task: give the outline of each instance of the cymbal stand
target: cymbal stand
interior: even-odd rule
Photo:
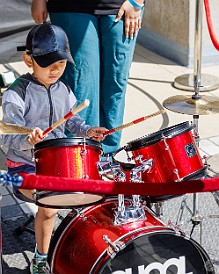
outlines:
[[[202,226],[201,222],[202,220],[202,216],[199,215],[199,202],[198,195],[199,194],[195,193],[193,195],[193,206],[192,211],[187,204],[187,195],[184,195],[184,197],[179,210],[176,223],[177,226],[181,224],[182,222],[182,216],[185,208],[188,210],[192,217],[191,216],[191,221],[193,225],[190,234],[190,236],[192,236],[195,226],[200,225],[200,245],[202,241]],[[198,148],[199,146],[200,138],[199,134],[199,130],[198,125],[199,115],[195,114],[193,117],[194,130],[193,133]],[[192,97],[192,99],[200,99],[198,82],[196,82],[195,93]]]
[[[191,237],[194,231],[194,230],[197,225],[200,225],[200,244],[202,244],[202,222],[204,218],[219,218],[219,215],[209,215],[204,217],[199,214],[199,198],[197,193],[193,193],[193,206],[192,211],[189,207],[187,203],[187,195],[184,195],[184,197],[181,203],[177,218],[176,225],[179,226],[182,224],[182,218],[184,210],[186,208],[191,215],[191,221],[193,225],[190,234]],[[194,131],[193,133],[198,148],[199,146],[200,139],[199,132],[198,123],[199,115],[195,114],[193,117]],[[201,96],[199,94],[199,88],[198,83],[195,90],[195,94],[191,98],[199,100]],[[212,192],[212,194],[218,206],[219,206],[219,193],[217,192]]]

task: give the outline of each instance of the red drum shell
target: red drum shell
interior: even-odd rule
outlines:
[[[95,179],[100,180],[101,178],[98,171],[97,164],[100,160],[102,152],[101,144],[98,141],[77,137],[75,138],[64,138],[48,140],[36,144],[35,149],[36,174],[48,176],[68,177],[74,179]],[[36,204],[43,207],[66,209],[94,204],[104,199],[104,195],[98,195],[89,193],[77,192],[63,192],[41,191],[37,191],[35,195]]]
[[[163,223],[147,208],[144,209],[148,220],[132,222],[122,225],[115,225],[113,222],[115,210],[118,204],[116,199],[111,198],[103,203],[83,210],[80,215],[72,216],[72,212],[67,216],[58,228],[52,239],[50,247],[48,259],[52,274],[64,274],[68,273],[75,274],[107,274],[128,273],[132,274],[141,273],[152,273],[150,272],[137,272],[137,269],[153,267],[153,263],[159,264],[159,267],[164,267],[171,260],[185,258],[186,271],[177,273],[191,273],[195,274],[210,273],[214,273],[213,266],[210,272],[206,271],[206,260],[210,267],[210,261],[207,255],[198,244],[175,233],[172,229],[165,227]],[[103,238],[104,234],[115,244],[121,247],[121,250],[116,254],[109,255],[112,250],[108,245]],[[175,273],[170,267],[169,271],[164,273]],[[125,200],[127,206],[131,200]]]
[[[76,179],[89,179],[101,179],[97,167],[97,162],[100,161],[100,157],[102,153],[101,144],[98,142],[93,140],[82,138],[64,138],[48,140],[39,143],[35,145],[35,152],[36,174],[48,176],[52,176],[65,177]]]
[[[184,180],[191,178],[199,173],[202,173],[205,169],[197,147],[191,131],[193,127],[187,121],[178,125],[173,126],[135,140],[128,143],[125,149],[132,152],[134,161],[135,161],[137,166],[141,166],[141,160],[153,159],[153,168],[148,173],[147,171],[142,173],[142,177],[145,182],[166,182]]]

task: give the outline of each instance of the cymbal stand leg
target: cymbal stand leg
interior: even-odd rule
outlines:
[[[219,207],[219,191],[213,191],[215,192],[211,192],[215,200],[215,201]]]
[[[202,241],[202,226],[201,221],[202,223],[202,218],[199,214],[199,198],[197,193],[194,193],[193,196],[193,212],[191,220],[193,225],[192,229],[190,233],[190,236],[192,236],[195,226],[200,225],[200,244]],[[193,115],[193,122],[195,126],[194,131],[194,135],[197,146],[198,147],[199,147],[199,143],[200,141],[198,123],[199,115]],[[194,97],[199,98],[199,86],[196,86],[195,90],[195,94]]]
[[[193,195],[193,206],[192,210],[188,207],[187,202],[187,196],[184,196],[182,203],[181,201],[181,206],[179,211],[176,223],[176,225],[181,225],[182,218],[185,208],[188,210],[191,215],[191,221],[193,225],[190,234],[191,237],[193,233],[195,226],[200,225],[200,244],[202,241],[202,226],[201,221],[202,223],[202,218],[199,214],[199,204],[198,195],[199,194],[195,193]],[[194,132],[194,137],[197,145],[199,148],[200,137],[199,139],[198,124],[199,115],[193,115],[193,124],[195,125]],[[194,96],[196,96],[198,99],[199,93],[199,87],[197,87],[196,92]]]
[[[192,216],[193,212],[190,209],[187,204],[187,195],[184,195],[183,200],[182,200],[180,208],[178,214],[176,222],[176,225],[179,226],[183,224],[182,222],[182,218],[185,208],[186,208]]]

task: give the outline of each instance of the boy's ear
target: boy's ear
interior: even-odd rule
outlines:
[[[33,61],[30,55],[29,55],[25,53],[23,55],[23,60],[28,67],[31,68],[33,65]]]

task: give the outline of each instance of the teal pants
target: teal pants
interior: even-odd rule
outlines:
[[[90,99],[90,106],[79,113],[86,123],[92,126],[102,126],[111,129],[119,126],[123,124],[123,119],[125,104],[125,96],[130,67],[132,61],[136,38],[133,39],[125,38],[124,31],[124,24],[122,19],[115,24],[115,15],[100,15],[102,16],[78,13],[51,13],[50,18],[52,23],[61,27],[64,29],[69,39],[71,53],[76,65],[68,64],[65,72],[64,77],[72,89],[79,103],[83,102],[86,99]],[[121,130],[106,137],[102,144],[104,152],[104,154],[111,154],[117,150],[120,146],[121,134]]]

